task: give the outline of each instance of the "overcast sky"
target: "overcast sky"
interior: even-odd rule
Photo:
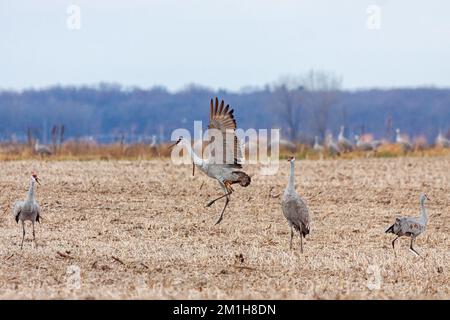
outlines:
[[[191,82],[214,88],[239,89],[246,86],[259,86],[272,82],[283,75],[300,73],[312,69],[330,70],[342,76],[344,88],[433,86],[450,87],[450,1],[442,0],[371,0],[328,0],[310,1],[288,0],[130,0],[126,1],[110,0],[58,0],[0,0],[0,89],[19,89],[59,84],[66,85],[94,84],[100,82],[115,82],[128,86],[148,87],[161,84],[172,90],[176,90]],[[72,3],[80,7],[80,30],[70,30],[67,26],[69,15],[66,10]],[[377,5],[380,9],[381,20],[376,20],[376,14],[366,12],[370,5]],[[368,18],[371,22],[372,30],[366,26]],[[379,21],[380,29],[373,29]]]

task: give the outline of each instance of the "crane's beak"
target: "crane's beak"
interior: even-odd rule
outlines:
[[[35,179],[35,181],[40,185],[41,185],[40,180],[37,176]]]
[[[181,136],[175,143],[169,146],[169,149],[171,149],[179,143],[182,139]]]
[[[426,194],[425,197],[428,201],[432,201],[431,200]]]

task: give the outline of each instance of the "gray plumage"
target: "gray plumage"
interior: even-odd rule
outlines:
[[[332,155],[340,155],[340,149],[338,145],[335,142],[331,133],[327,134],[326,145],[328,152]]]
[[[291,228],[290,247],[292,250],[292,241],[294,232],[294,228],[299,233],[301,241],[301,251],[303,254],[303,237],[310,233],[310,220],[309,211],[305,201],[299,196],[295,189],[295,169],[294,165],[295,159],[294,157],[290,157],[288,161],[290,162],[290,174],[288,184],[283,195],[281,205],[283,214],[287,220]]]
[[[53,154],[51,148],[45,145],[39,144],[39,140],[37,139],[36,138],[35,145],[35,152],[42,156],[48,156]]]
[[[436,138],[436,142],[435,140],[436,145],[445,148],[450,148],[450,140],[449,140],[443,136],[440,130],[439,133],[437,137]]]
[[[313,146],[313,150],[317,152],[322,152],[324,149],[325,148],[321,145],[320,145],[318,136],[315,136],[315,141]]]
[[[356,143],[355,145],[357,150],[367,151],[376,150],[382,143],[382,142],[378,140],[370,141],[362,141],[360,136],[359,135],[355,135],[355,139]]]
[[[374,149],[373,145],[372,144],[368,142],[362,141],[361,140],[359,135],[355,135],[356,147],[359,150],[366,151],[370,151]]]
[[[397,218],[394,224],[389,227],[385,232],[390,233],[397,235],[397,237],[392,241],[392,245],[395,254],[395,242],[399,237],[403,236],[407,236],[411,237],[410,248],[415,254],[419,255],[417,251],[413,247],[413,243],[416,237],[418,236],[426,230],[426,226],[428,222],[428,214],[425,207],[425,200],[430,200],[426,194],[422,193],[420,196],[420,201],[421,217],[405,217]]]
[[[350,140],[346,139],[344,136],[344,126],[341,126],[340,128],[340,132],[338,136],[338,144],[339,148],[345,152],[348,151],[352,151],[353,149],[353,145]]]
[[[225,204],[217,221],[216,224],[220,223],[230,200],[230,196],[234,191],[232,184],[238,184],[243,187],[249,186],[251,182],[251,177],[242,170],[242,154],[241,145],[236,135],[236,122],[233,114],[234,110],[230,109],[229,105],[224,105],[223,99],[220,104],[217,96],[214,102],[211,98],[210,105],[210,120],[208,130],[211,136],[210,143],[205,151],[209,151],[206,159],[198,156],[193,150],[191,146],[191,142],[181,137],[178,140],[173,146],[178,145],[185,148],[193,162],[193,174],[196,167],[209,177],[217,180],[224,192],[223,195],[209,202],[205,207],[209,207],[220,199],[225,198]]]
[[[413,147],[409,141],[402,137],[400,133],[400,129],[398,127],[396,130],[396,143],[401,146],[403,151],[405,152],[410,151],[414,148]]]
[[[25,221],[31,221],[32,225],[32,229],[33,239],[36,248],[35,233],[35,222],[40,222],[40,209],[39,205],[35,199],[35,193],[34,189],[35,187],[35,183],[39,183],[39,179],[35,173],[33,173],[30,179],[29,189],[26,200],[16,202],[13,208],[13,216],[16,222],[21,222],[23,232],[22,237],[21,248],[23,248],[23,244],[25,236]]]

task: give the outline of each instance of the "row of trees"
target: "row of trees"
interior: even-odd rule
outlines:
[[[397,126],[410,135],[423,135],[432,141],[440,128],[445,133],[450,127],[450,89],[427,88],[347,91],[341,89],[342,79],[332,73],[312,71],[306,74],[294,77],[284,77],[275,83],[264,88],[235,92],[223,90],[216,91],[206,88],[192,85],[173,93],[160,86],[148,89],[124,88],[118,85],[102,84],[95,87],[52,87],[38,90],[12,91],[0,91],[0,140],[10,139],[14,135],[25,142],[27,128],[31,128],[40,141],[48,144],[47,133],[51,130],[49,124],[62,123],[66,126],[65,137],[70,138],[88,136],[150,136],[157,135],[159,140],[169,140],[171,131],[181,127],[192,129],[194,120],[203,120],[205,127],[208,120],[209,98],[218,96],[234,107],[240,128],[281,128],[283,137],[293,140],[308,140],[318,134],[322,138],[327,130],[336,134],[341,125],[346,125],[347,134],[366,132],[371,132],[377,137],[389,137]]]
[[[305,128],[306,120],[312,121],[312,127],[307,128],[310,130],[303,130],[304,134],[314,132],[321,137],[324,137],[328,126],[331,107],[336,104],[340,88],[341,90],[342,79],[334,74],[325,72],[310,71],[306,75],[297,77],[287,76],[281,78],[274,86],[273,94],[275,99],[274,110],[279,109],[279,115],[280,123],[284,124],[288,137],[292,140],[299,139],[300,132]]]

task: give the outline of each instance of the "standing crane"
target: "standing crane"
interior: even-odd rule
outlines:
[[[53,153],[49,146],[44,145],[40,144],[39,145],[39,141],[40,140],[36,139],[34,148],[36,153],[37,153],[42,156],[48,156],[52,154]]]
[[[291,228],[290,245],[290,249],[292,249],[292,242],[294,231],[294,229],[300,234],[301,246],[301,253],[303,253],[303,237],[310,233],[310,222],[309,211],[305,201],[299,196],[295,189],[295,165],[294,167],[295,158],[291,156],[288,160],[290,163],[290,174],[287,187],[283,195],[281,205],[283,214],[287,220]]]
[[[443,136],[441,132],[439,129],[439,133],[437,137],[436,138],[436,142],[435,140],[436,145],[445,148],[450,148],[450,140],[449,140]]]
[[[370,142],[362,141],[359,135],[355,135],[356,147],[359,150],[366,151],[370,151],[374,149],[374,147]]]
[[[395,242],[399,237],[403,236],[407,236],[411,237],[410,248],[411,251],[419,256],[420,256],[418,252],[413,248],[413,243],[416,237],[425,231],[428,220],[428,214],[425,207],[425,200],[430,200],[426,194],[422,193],[420,196],[420,201],[421,217],[405,217],[397,218],[394,224],[389,227],[384,233],[392,233],[398,236],[392,241],[392,245],[395,255]]]
[[[313,146],[313,150],[317,152],[322,152],[324,148],[322,145],[320,145],[318,136],[315,136],[315,141]]]
[[[340,155],[340,149],[338,145],[334,141],[332,133],[328,133],[327,137],[326,138],[326,146],[328,150],[328,152],[332,154],[333,156],[336,155]]]
[[[25,226],[24,222],[28,220],[32,222],[32,228],[33,240],[35,244],[35,247],[37,247],[35,236],[35,222],[40,222],[40,209],[39,205],[35,199],[35,183],[41,184],[37,174],[33,172],[30,179],[29,189],[26,200],[22,201],[17,201],[14,206],[13,211],[13,215],[17,224],[20,220],[22,225],[23,235],[21,245],[21,249],[23,248],[23,244],[25,236]]]
[[[344,152],[351,151],[352,151],[353,147],[353,145],[350,140],[346,139],[344,135],[344,126],[341,126],[340,128],[340,132],[338,136],[338,144],[339,148],[343,150]]]
[[[379,146],[382,145],[382,141],[378,140],[367,141],[363,141],[359,135],[354,135],[356,143],[355,145],[357,149],[365,151],[375,150],[376,151]]]
[[[210,117],[208,129],[219,136],[213,136],[208,147],[212,146],[213,152],[210,153],[209,157],[205,159],[197,155],[193,150],[189,141],[180,137],[171,147],[179,145],[187,149],[187,151],[195,166],[208,176],[218,181],[224,192],[223,195],[209,202],[205,207],[209,207],[218,200],[224,198],[226,199],[225,204],[217,221],[216,225],[222,221],[224,212],[227,207],[230,200],[230,196],[234,191],[232,184],[238,184],[245,188],[251,183],[251,177],[239,169],[242,169],[241,161],[242,154],[239,142],[235,133],[236,127],[236,122],[233,114],[234,110],[230,109],[229,105],[224,106],[224,100],[220,104],[216,96],[214,105],[212,98],[210,102]]]
[[[396,130],[396,143],[402,147],[402,149],[404,152],[411,151],[413,148],[410,142],[406,139],[402,137],[400,133],[400,129],[398,127]]]

